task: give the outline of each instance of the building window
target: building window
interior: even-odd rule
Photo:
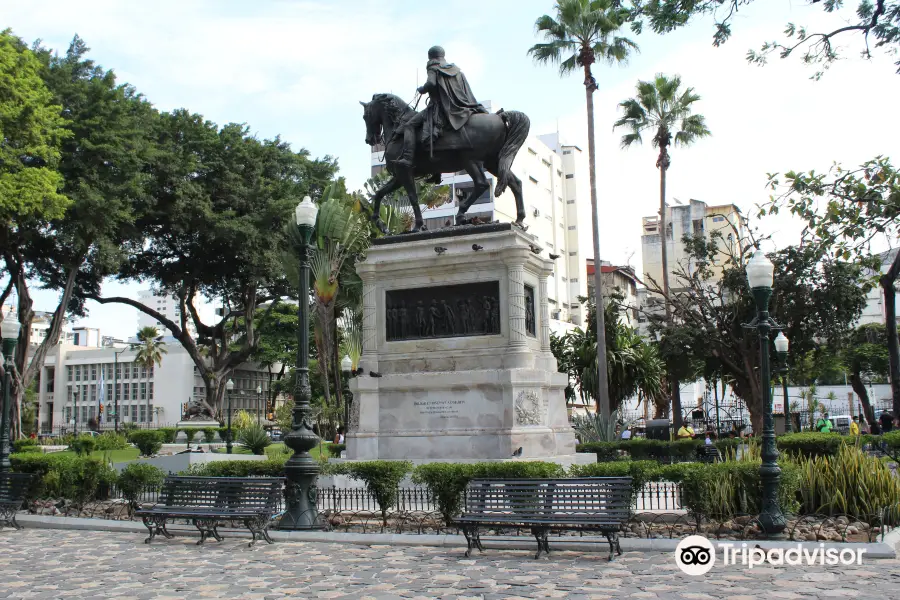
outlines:
[[[558,169],[557,170],[557,175],[560,177],[564,176],[563,175],[562,171]]]
[[[569,256],[576,256],[577,254],[577,252],[571,251],[570,253],[569,251]]]
[[[148,408],[144,405],[139,406],[140,416],[140,422],[145,422],[147,421],[146,416],[146,408]]]
[[[576,230],[576,226],[574,225],[572,225],[568,227],[568,230]]]
[[[133,382],[132,386],[131,395],[131,399],[134,400],[138,400],[138,384]]]
[[[570,150],[563,150],[563,155],[571,155],[572,153],[572,151]]]
[[[139,377],[139,367],[136,363],[132,363],[132,378],[134,379],[138,379]]]
[[[576,283],[580,280],[577,278],[571,278],[570,282]]]
[[[567,201],[567,204],[575,204],[575,200],[573,199],[571,199]]]
[[[533,183],[536,184],[538,183],[537,179],[532,176],[529,176],[529,180]]]
[[[148,397],[151,401],[153,398],[153,393],[154,385],[152,381],[148,383]]]
[[[531,155],[535,155],[537,154],[536,151],[529,147],[528,146],[527,150]]]
[[[714,223],[718,222],[722,222],[726,219],[724,217],[720,216],[715,216],[711,218]]]
[[[97,380],[97,365],[91,365],[91,379],[92,381]]]
[[[574,174],[566,174],[565,178],[568,179],[572,179],[574,178]]]
[[[140,386],[140,396],[141,400],[146,400],[147,398],[147,390],[146,383],[141,381]]]
[[[67,369],[68,381],[73,381],[73,371],[74,371],[73,367],[69,366]]]

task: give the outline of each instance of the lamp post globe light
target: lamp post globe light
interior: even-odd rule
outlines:
[[[761,250],[757,249],[747,264],[746,269],[748,281],[756,304],[757,314],[753,321],[744,327],[757,329],[760,347],[760,386],[763,396],[763,423],[760,476],[762,487],[761,513],[758,518],[763,531],[768,534],[778,534],[786,528],[786,520],[780,508],[778,497],[781,471],[777,463],[778,453],[775,441],[773,405],[770,383],[771,379],[769,360],[769,334],[773,327],[779,327],[769,316],[768,308],[774,280],[774,266]]]
[[[233,438],[232,431],[232,392],[235,385],[233,380],[229,379],[226,383],[227,407],[227,429],[226,452],[228,454],[232,454],[233,445],[232,438]]]
[[[0,472],[7,472],[11,469],[10,454],[11,450],[10,435],[11,420],[10,416],[11,408],[11,393],[12,373],[15,366],[15,350],[18,340],[21,325],[12,314],[6,316],[0,324],[0,337],[2,337],[2,351],[5,358],[5,374],[3,378],[3,392],[2,419],[0,419]]]
[[[277,528],[284,530],[306,530],[318,528],[317,497],[316,479],[319,471],[318,463],[308,452],[318,444],[319,438],[311,428],[311,394],[308,369],[309,340],[308,328],[310,253],[310,245],[318,210],[315,205],[307,195],[295,210],[295,220],[300,236],[300,243],[298,247],[299,270],[298,317],[298,350],[295,368],[294,405],[292,416],[291,432],[285,437],[285,445],[294,452],[285,465],[286,490],[286,510]]]
[[[784,412],[786,419],[786,433],[792,433],[792,423],[787,384],[787,374],[788,372],[787,359],[789,348],[789,339],[780,331],[774,342],[775,348],[778,356],[780,365],[779,372],[782,385],[784,408]]]

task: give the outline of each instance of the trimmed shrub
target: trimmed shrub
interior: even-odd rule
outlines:
[[[702,463],[684,463],[659,467],[658,479],[680,483],[684,506],[689,512],[724,518],[742,514],[758,514],[761,510],[762,487],[759,472],[761,462],[753,460],[744,460],[708,464]],[[779,464],[782,471],[779,492],[779,503],[784,513],[796,513],[799,508],[797,497],[800,485],[799,472],[795,464],[782,460]]]
[[[163,443],[170,444],[175,443],[177,437],[178,429],[173,427],[162,427],[157,430],[162,436]]]
[[[346,449],[346,444],[340,444],[332,443],[327,446],[327,449],[331,457],[336,458],[340,458],[341,453]]]
[[[184,433],[186,438],[186,443],[192,443],[196,435],[200,432],[200,428],[191,427],[187,428],[183,428],[178,430]]]
[[[274,457],[264,461],[247,460],[241,461],[236,460],[211,462],[192,466],[185,474],[197,476],[220,477],[284,477],[284,467],[286,460],[280,460]]]
[[[209,444],[214,442],[217,433],[217,429],[213,427],[205,427],[200,431],[202,431],[204,438],[205,443]]]
[[[142,456],[151,456],[159,452],[162,446],[164,438],[162,432],[158,430],[136,430],[131,432],[129,438],[131,442],[136,445]]]
[[[77,455],[82,456],[90,455],[93,451],[97,449],[97,443],[93,436],[85,435],[81,435],[69,444],[69,449],[74,451]]]
[[[843,445],[845,439],[838,433],[802,432],[782,435],[776,438],[776,445],[780,452],[794,456],[810,457],[823,456],[835,456]]]
[[[397,503],[398,489],[401,481],[411,471],[413,466],[410,461],[377,460],[347,463],[343,465],[345,473],[352,478],[364,483],[368,492],[374,496],[382,514],[383,525],[387,527],[387,511]]]
[[[622,461],[601,462],[585,465],[572,465],[569,470],[569,477],[632,477],[632,499],[634,500],[645,483],[658,479],[661,467],[656,461],[647,460],[643,461],[621,460]]]
[[[256,455],[261,455],[265,454],[265,449],[273,443],[261,425],[253,424],[238,431],[238,443],[239,443]]]
[[[620,444],[617,442],[589,442],[576,445],[576,452],[583,453],[595,453],[597,457],[597,462],[604,462],[615,461],[619,459],[618,449]]]
[[[228,440],[228,427],[219,427],[216,429],[222,443],[226,443]],[[231,432],[234,433],[234,430]]]
[[[97,450],[102,451],[122,450],[128,448],[129,444],[125,436],[114,432],[106,432],[95,438]]]
[[[29,438],[23,438],[12,441],[12,451],[17,453],[28,452],[42,452],[42,449],[37,440]]]
[[[137,507],[140,494],[146,491],[158,491],[161,487],[165,477],[165,473],[157,467],[145,463],[135,462],[127,465],[120,473],[117,479],[117,486],[122,495],[129,503],[129,510],[133,512]]]
[[[429,463],[418,466],[413,470],[412,481],[427,488],[432,500],[438,507],[448,526],[460,510],[463,493],[469,481],[476,478],[512,479],[519,478],[556,478],[565,476],[565,470],[558,464],[546,462],[517,461],[501,463],[490,462],[470,463]]]
[[[42,497],[63,498],[80,503],[104,497],[116,478],[116,473],[108,464],[98,458],[65,454],[48,454],[24,453],[11,456],[12,468],[14,472],[30,473],[34,474],[27,497],[30,500]]]

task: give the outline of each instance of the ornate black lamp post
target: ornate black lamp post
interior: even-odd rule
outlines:
[[[352,400],[352,393],[349,389],[349,378],[350,378],[353,366],[353,362],[349,355],[345,355],[341,362],[341,369],[345,376],[344,379],[344,386],[342,390],[342,394],[344,399],[344,432],[349,432],[350,407]]]
[[[261,385],[258,385],[256,389],[257,399],[256,403],[257,421],[258,426],[261,426],[261,398],[262,390]]]
[[[309,276],[310,241],[316,221],[317,207],[307,195],[295,210],[295,221],[299,230],[301,243],[299,247],[298,348],[294,394],[294,406],[292,416],[292,431],[285,437],[285,444],[295,452],[285,465],[286,487],[286,511],[279,524],[279,529],[296,530],[305,530],[317,528],[317,488],[315,484],[319,469],[317,461],[308,453],[320,440],[311,427],[311,393],[308,371],[308,336]]]
[[[227,407],[227,429],[226,452],[228,454],[232,454],[233,443],[232,442],[232,393],[235,383],[230,378],[226,383]]]
[[[786,417],[786,433],[792,433],[792,424],[791,413],[788,394],[787,377],[788,370],[787,359],[789,347],[789,339],[780,331],[774,342],[779,361],[779,374],[781,379],[783,395],[784,409],[784,413]]]
[[[20,329],[20,324],[12,314],[6,316],[0,325],[0,336],[2,336],[2,351],[5,358],[5,375],[3,379],[3,392],[2,421],[0,421],[0,472],[8,472],[11,468],[10,456],[11,448],[10,435],[11,419],[10,414],[12,401],[11,396],[11,386],[15,361],[14,356]]]
[[[786,526],[786,520],[780,508],[778,497],[781,470],[777,463],[778,453],[775,441],[773,403],[770,384],[771,380],[769,361],[769,334],[772,329],[779,326],[769,317],[768,306],[771,295],[774,276],[774,266],[761,250],[756,250],[746,267],[748,281],[757,306],[757,317],[744,327],[756,329],[759,337],[760,351],[760,386],[763,396],[763,423],[760,476],[762,485],[762,509],[759,517],[760,525],[766,534],[776,534],[782,532]]]

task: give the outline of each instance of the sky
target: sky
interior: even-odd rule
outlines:
[[[85,40],[95,61],[115,71],[120,81],[132,84],[162,111],[184,107],[218,123],[244,122],[261,138],[280,136],[296,149],[307,148],[313,156],[335,156],[350,189],[359,189],[369,174],[370,156],[359,101],[385,91],[411,100],[424,75],[428,47],[438,43],[465,73],[477,97],[530,116],[534,135],[558,130],[567,141],[587,147],[584,87],[578,74],[561,78],[555,67],[535,65],[526,52],[535,42],[534,19],[553,10],[551,0],[445,0],[441,2],[344,0],[314,2],[299,0],[157,0],[150,2],[44,0],[38,12],[31,3],[0,0],[0,28],[9,27],[20,37],[64,52],[75,33]],[[746,64],[746,51],[779,37],[787,22],[807,25],[812,30],[829,30],[843,25],[842,15],[824,15],[820,7],[784,1],[743,5],[733,24],[733,37],[721,48],[712,47],[713,21],[707,16],[672,34],[632,36],[641,48],[624,66],[595,65],[599,88],[595,96],[598,191],[602,259],[640,268],[640,219],[658,211],[658,173],[648,137],[644,146],[622,150],[612,124],[619,115],[618,103],[634,95],[636,82],[659,73],[677,74],[702,97],[695,110],[705,116],[712,136],[689,148],[674,148],[667,183],[670,202],[695,198],[711,204],[736,203],[747,215],[768,198],[767,173],[794,170],[827,170],[835,161],[853,166],[876,156],[896,154],[900,132],[900,121],[885,111],[883,99],[900,97],[900,76],[894,74],[893,58],[879,55],[869,62],[859,58],[860,38],[839,38],[844,58],[819,81],[809,80],[815,69],[803,65],[798,56],[784,61],[773,57],[765,68]],[[88,303],[89,314],[80,324],[100,328],[103,334],[126,338],[136,331],[137,311],[129,307]],[[757,222],[780,246],[797,242],[801,226],[786,216]],[[106,282],[102,294],[136,296],[147,284]],[[58,295],[39,289],[33,295],[37,310],[54,310]]]

